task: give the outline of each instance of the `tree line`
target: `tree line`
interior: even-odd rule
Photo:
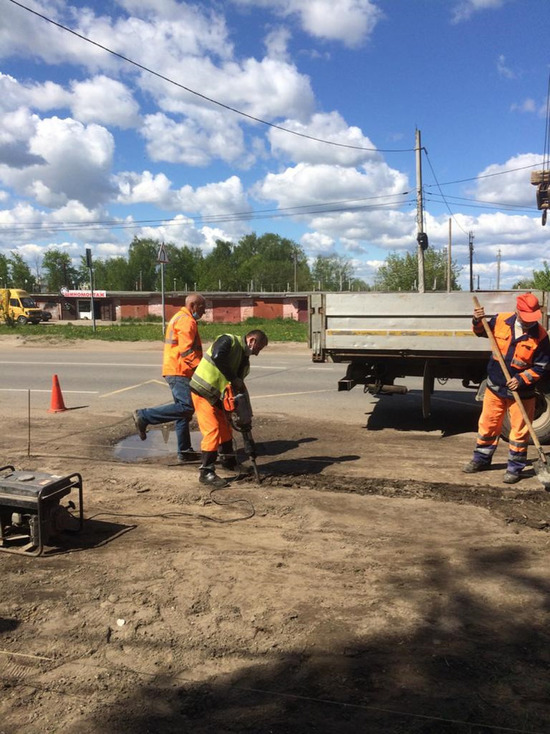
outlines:
[[[217,240],[214,248],[207,256],[198,248],[165,243],[164,248],[168,261],[164,268],[164,287],[166,291],[252,291],[291,292],[316,290],[339,291],[407,291],[416,290],[418,268],[416,253],[390,254],[378,269],[372,285],[357,277],[351,259],[335,254],[318,256],[311,265],[302,247],[294,241],[272,233],[262,235],[248,234],[236,242]],[[0,253],[0,284],[4,287],[20,287],[32,292],[58,293],[62,288],[77,289],[90,287],[90,271],[84,255],[76,267],[68,252],[52,247],[46,251],[33,272],[19,253],[13,252],[9,257]],[[155,239],[134,237],[125,256],[93,260],[94,289],[113,291],[161,291],[161,273],[157,258],[161,243]],[[425,252],[425,290],[447,290],[447,258],[445,250],[438,251],[431,248]],[[461,268],[453,261],[451,265],[451,289],[460,290],[457,280]]]

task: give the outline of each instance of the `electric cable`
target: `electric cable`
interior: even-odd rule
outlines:
[[[426,148],[422,148],[429,165],[430,169],[438,187],[441,196],[448,210],[451,217],[460,230],[465,234],[467,233],[460,224],[457,220],[448,203],[444,195],[432,165],[428,152]]]
[[[253,121],[290,134],[316,142],[347,149],[358,150],[380,153],[391,153],[412,152],[415,148],[393,149],[385,149],[351,145],[319,138],[303,133],[298,132],[254,116],[190,88],[123,55],[44,15],[15,0],[8,0],[13,4],[57,27],[73,35],[142,70],[162,80],[209,102]]]

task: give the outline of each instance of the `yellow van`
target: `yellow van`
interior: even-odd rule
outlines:
[[[8,317],[21,324],[31,323],[36,324],[40,323],[43,314],[29,293],[21,289],[0,289],[0,321],[5,321]]]

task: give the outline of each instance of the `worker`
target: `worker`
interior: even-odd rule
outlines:
[[[532,292],[517,295],[515,313],[499,313],[488,320],[488,326],[493,333],[511,378],[507,381],[497,359],[492,355],[488,365],[487,388],[484,395],[482,411],[479,421],[477,440],[472,459],[463,468],[464,473],[475,473],[489,468],[499,440],[504,417],[507,410],[510,418],[509,451],[506,471],[503,478],[504,483],[511,484],[518,482],[526,465],[529,431],[521,411],[512,394],[516,391],[523,403],[527,415],[532,423],[535,409],[535,385],[550,366],[550,345],[547,332],[539,322],[542,316],[538,299]],[[473,332],[480,337],[487,337],[482,321],[485,315],[483,307],[473,309]]]
[[[224,391],[229,384],[236,395],[245,389],[244,380],[250,370],[249,355],[258,355],[268,344],[268,336],[262,330],[252,330],[242,337],[231,334],[223,334],[216,339],[199,364],[190,382],[193,403],[202,437],[201,447],[202,457],[199,479],[201,483],[216,487],[227,486],[227,481],[215,473],[215,465],[219,448],[221,465],[228,469],[236,469],[237,462],[233,447],[231,424],[223,407]]]
[[[133,417],[140,439],[145,441],[147,426],[171,422],[175,422],[175,429],[177,444],[178,463],[198,462],[201,456],[192,449],[189,424],[194,411],[190,390],[190,380],[203,355],[201,339],[198,331],[197,322],[204,314],[206,305],[204,297],[197,293],[190,293],[185,300],[185,304],[170,320],[166,328],[164,347],[162,373],[172,392],[173,403],[133,411]]]

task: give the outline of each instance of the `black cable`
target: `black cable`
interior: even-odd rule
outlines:
[[[392,153],[405,152],[412,152],[415,148],[401,149],[392,149],[370,148],[345,144],[318,138],[286,128],[249,114],[192,89],[161,74],[79,33],[24,5],[16,0],[8,0],[13,4],[33,14],[51,24],[95,46],[132,65],[198,97],[251,120],[296,136],[325,144],[348,149],[376,152]]]
[[[438,181],[437,177],[434,170],[426,148],[421,148],[423,150],[435,181],[437,185],[441,196],[448,210],[451,217],[460,230],[465,234],[467,234],[454,215],[443,193],[441,186]]]

